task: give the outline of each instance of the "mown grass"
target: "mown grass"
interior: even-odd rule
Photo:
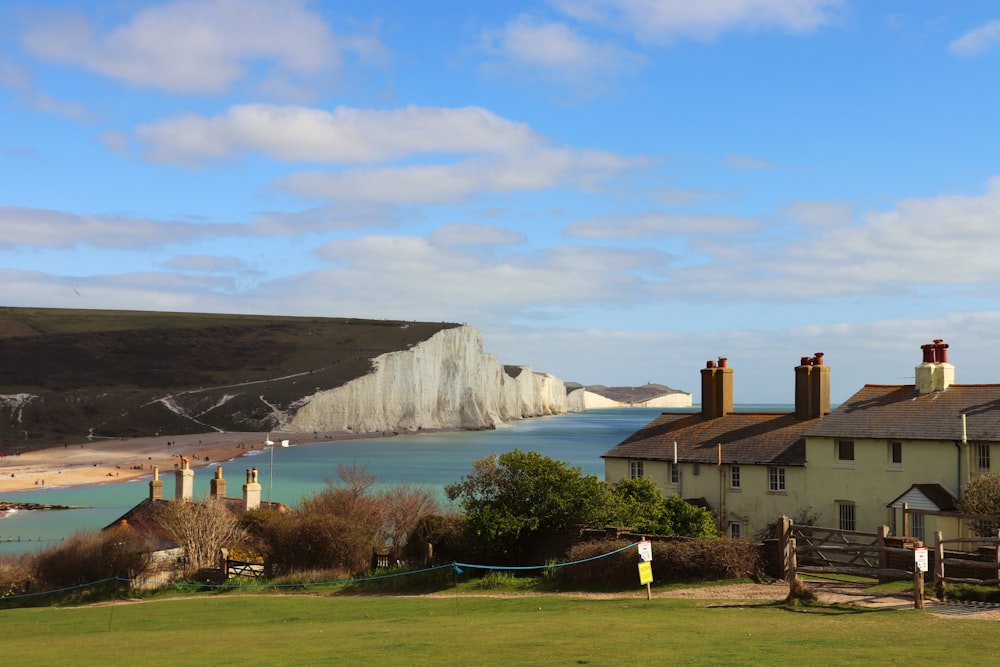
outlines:
[[[937,617],[927,612],[871,610],[813,605],[792,609],[782,605],[660,599],[646,600],[644,594],[619,599],[594,599],[552,595],[492,597],[448,592],[428,597],[279,594],[204,596],[70,608],[39,608],[0,611],[4,665],[100,665],[116,661],[139,667],[147,665],[334,665],[338,664],[433,665],[697,664],[702,665],[785,665],[809,663],[839,665],[904,664],[915,659],[940,665],[968,664],[994,652],[996,627],[995,622]],[[900,637],[907,638],[901,651]]]

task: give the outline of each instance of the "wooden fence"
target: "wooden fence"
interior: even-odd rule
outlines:
[[[936,531],[935,536],[934,583],[965,583],[979,585],[1000,585],[1000,531],[993,537],[950,538],[945,540],[941,531]],[[975,545],[979,547],[975,553],[964,550],[946,550],[946,545],[956,545],[960,546]],[[981,577],[973,576],[947,576],[947,571],[951,568],[960,575],[981,571],[990,575]]]
[[[912,577],[914,582],[914,605],[918,610],[923,608],[924,581],[922,572],[915,566],[914,547],[922,546],[921,541],[905,538],[889,538],[889,527],[882,525],[875,533],[869,533],[795,524],[786,516],[779,520],[779,543],[785,566],[784,571],[792,595],[799,588],[798,576],[799,572],[825,574],[844,574],[880,579],[899,579]],[[891,546],[891,541],[900,546]]]

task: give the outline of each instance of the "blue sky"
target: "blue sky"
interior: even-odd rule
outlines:
[[[699,368],[723,355],[734,369],[736,402],[791,403],[798,359],[822,350],[832,370],[833,401],[843,400],[866,383],[910,383],[924,342],[947,340],[959,383],[1000,382],[1000,121],[1000,7],[991,2],[812,0],[561,0],[504,3],[256,0],[66,2],[13,0],[0,6],[0,298],[4,305],[243,313],[463,322],[482,329],[486,351],[570,381],[622,386],[659,382],[699,394]]]

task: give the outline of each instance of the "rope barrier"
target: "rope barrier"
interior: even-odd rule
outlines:
[[[421,574],[446,569],[454,569],[456,573],[463,574],[463,568],[487,570],[506,570],[515,571],[542,570],[576,565],[608,557],[637,546],[638,541],[610,552],[572,562],[527,566],[486,565],[456,562],[417,570],[320,582],[249,584],[223,584],[176,582],[167,585],[179,588],[207,588],[220,590],[235,589],[270,589],[298,587],[303,588],[337,585],[345,585]],[[0,596],[0,600],[12,600],[61,593],[99,585],[112,581],[134,585],[146,584],[147,580],[117,577],[111,577],[106,579],[70,587],[48,591]]]

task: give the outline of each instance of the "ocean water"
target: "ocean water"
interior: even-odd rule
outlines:
[[[228,496],[241,497],[246,468],[257,466],[263,497],[294,506],[304,497],[324,488],[328,480],[337,480],[338,464],[365,466],[376,478],[378,485],[407,484],[432,488],[446,506],[442,486],[457,481],[470,472],[473,460],[518,449],[538,452],[604,479],[604,463],[600,456],[661,413],[659,408],[621,408],[596,410],[515,422],[490,431],[410,434],[387,438],[326,442],[274,449],[272,466],[270,451],[256,452],[223,464]],[[39,489],[0,494],[0,500],[82,506],[86,509],[13,513],[0,520],[0,553],[17,553],[42,549],[78,531],[99,529],[111,523],[148,495],[148,477],[136,481],[77,487]],[[207,495],[216,464],[195,469],[195,497]],[[164,474],[164,497],[172,497],[175,489],[171,473]]]

